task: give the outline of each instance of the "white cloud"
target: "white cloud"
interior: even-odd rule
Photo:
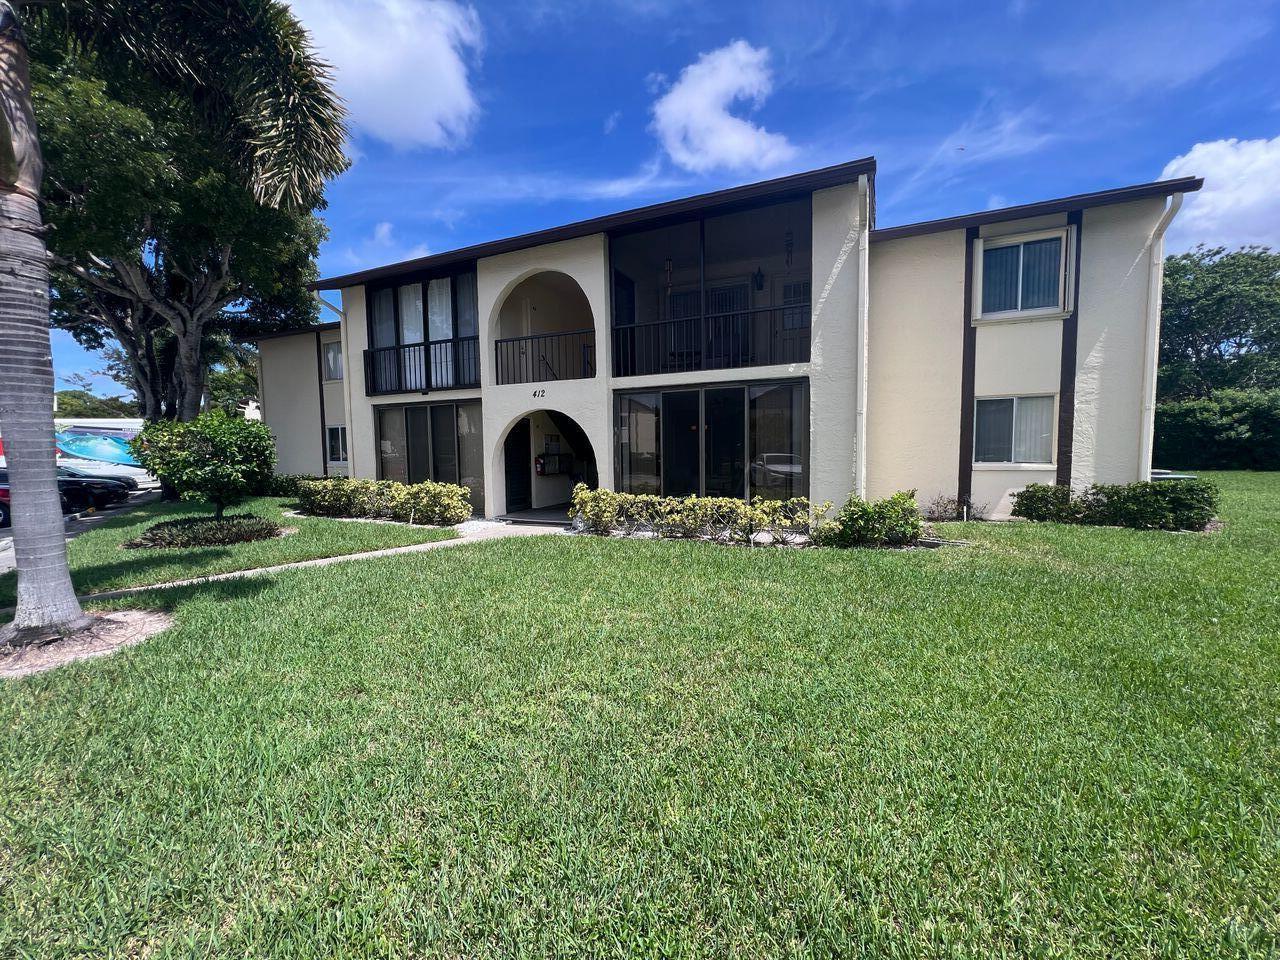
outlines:
[[[392,263],[424,257],[430,252],[426,244],[408,244],[402,242],[396,237],[394,223],[387,221],[383,221],[376,224],[371,234],[358,242],[342,249],[340,256],[349,267],[357,268]]]
[[[1201,191],[1187,196],[1184,207],[1170,228],[1169,247],[1180,251],[1200,243],[1231,246],[1256,243],[1280,247],[1280,135],[1272,139],[1240,140],[1235,138],[1197,143],[1188,151],[1170,161],[1161,173],[1162,179],[1193,175],[1205,177],[1205,184]]]
[[[603,126],[603,132],[607,135],[613,133],[617,126],[622,116],[622,111],[615,109],[606,119]]]
[[[353,130],[399,147],[454,147],[466,141],[478,116],[480,108],[472,88],[470,72],[484,40],[478,13],[471,7],[449,0],[289,0],[291,7],[311,33],[319,54],[334,66],[336,87],[347,103]]]
[[[1055,140],[1055,135],[1045,131],[1039,114],[1032,108],[1016,111],[995,109],[989,100],[980,105],[961,125],[943,138],[892,197],[894,203],[911,195],[927,182],[937,185],[954,179],[963,168],[1026,155],[1036,152]]]
[[[730,107],[742,100],[758,108],[773,90],[768,48],[755,48],[740,38],[721,48],[701,55],[696,62],[687,66],[653,106],[653,128],[671,160],[680,167],[701,174],[721,167],[729,170],[768,169],[793,159],[797,149],[785,138],[730,112]]]

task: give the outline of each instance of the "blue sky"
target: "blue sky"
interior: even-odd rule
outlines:
[[[291,0],[327,60],[351,113],[353,166],[329,189],[329,240],[321,253],[322,274],[337,274],[640,205],[870,155],[878,157],[877,224],[885,226],[1191,173],[1207,177],[1206,190],[1189,202],[1168,238],[1171,251],[1204,242],[1280,244],[1280,2],[1073,3],[942,3],[884,0],[861,3],[639,0],[539,0],[473,5],[448,0]],[[55,370],[59,377],[100,369],[101,360],[54,331]]]

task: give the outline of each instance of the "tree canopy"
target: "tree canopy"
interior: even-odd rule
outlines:
[[[262,332],[312,324],[317,306],[306,285],[316,277],[315,259],[326,229],[316,214],[323,206],[321,189],[265,191],[246,169],[242,146],[213,134],[202,89],[180,90],[128,62],[106,57],[42,19],[32,39],[33,97],[47,166],[43,187],[53,265],[52,319],[90,349],[119,344],[124,372],[146,418],[195,416],[208,385],[211,347]]]
[[[1219,247],[1198,246],[1193,251],[1165,258],[1159,381],[1161,400],[1210,396],[1222,389],[1280,389],[1280,254],[1265,247],[1251,246],[1232,251]]]

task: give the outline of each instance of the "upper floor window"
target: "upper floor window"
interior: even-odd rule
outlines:
[[[478,305],[476,274],[474,270],[443,276],[369,290],[368,347],[366,354],[366,392],[376,394],[476,386],[479,382]]]
[[[977,319],[1062,314],[1069,309],[1067,274],[1068,257],[1067,228],[1007,237],[991,237],[978,239],[978,272],[976,285],[979,292]]]
[[[328,381],[341,380],[343,376],[342,346],[340,341],[332,341],[323,343],[323,363],[324,379]]]

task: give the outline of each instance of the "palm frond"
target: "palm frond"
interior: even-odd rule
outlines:
[[[326,181],[344,170],[345,108],[332,86],[332,70],[313,50],[308,33],[285,3],[280,0],[59,0],[24,4],[24,15],[41,29],[57,31],[73,43],[106,58],[119,60],[192,98],[204,115],[213,135],[220,137],[241,163],[249,186],[260,201],[271,206],[316,205]]]

